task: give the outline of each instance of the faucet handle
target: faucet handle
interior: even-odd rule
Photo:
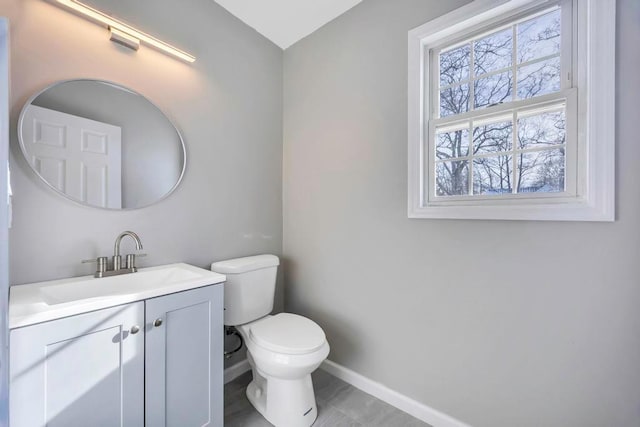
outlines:
[[[107,269],[108,262],[108,258],[106,257],[99,257],[95,259],[86,259],[81,261],[81,263],[97,263],[97,266],[96,273],[102,273],[106,271]]]
[[[143,257],[147,256],[146,252],[141,254],[130,254],[126,255],[125,267],[128,269],[131,269],[135,271],[137,270],[136,263],[136,258]]]
[[[99,258],[87,259],[81,260],[81,263],[98,263],[103,262],[107,260],[107,257],[97,257]]]

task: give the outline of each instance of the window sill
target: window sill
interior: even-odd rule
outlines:
[[[529,204],[489,205],[440,205],[417,207],[409,206],[409,218],[418,219],[464,219],[497,220],[527,220],[550,221],[580,221],[611,222],[616,219],[613,210],[606,208],[605,203],[599,206],[589,204],[583,201],[570,203],[541,203],[533,205]]]

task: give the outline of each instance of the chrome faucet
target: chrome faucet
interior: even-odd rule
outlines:
[[[112,269],[108,269],[108,261],[107,257],[99,257],[96,259],[81,261],[84,263],[93,262],[97,262],[97,268],[94,277],[98,278],[111,276],[130,273],[134,273],[137,271],[136,262],[136,256],[139,257],[145,256],[147,254],[130,254],[126,255],[125,264],[124,269],[122,266],[122,258],[120,254],[120,245],[123,238],[127,236],[131,237],[134,241],[136,246],[136,250],[144,249],[142,243],[138,235],[131,231],[125,231],[116,237],[114,248],[114,254],[112,260]]]

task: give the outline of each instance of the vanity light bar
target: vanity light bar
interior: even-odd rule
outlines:
[[[195,61],[195,57],[156,38],[148,34],[138,30],[100,11],[75,0],[53,0],[56,2],[67,7],[93,21],[105,25],[111,32],[111,40],[129,47],[134,48],[132,45],[142,43],[168,54],[172,55],[184,61],[191,63]]]

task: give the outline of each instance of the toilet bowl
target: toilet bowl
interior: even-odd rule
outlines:
[[[317,416],[317,410],[312,382],[310,374],[325,360],[329,353],[329,346],[320,327],[308,319],[294,314],[283,313],[273,316],[267,316],[251,323],[237,327],[247,346],[249,363],[253,371],[253,380],[247,388],[247,397],[254,407],[270,422],[279,427],[311,426]]]
[[[262,416],[277,427],[307,427],[312,425],[318,415],[311,374],[328,356],[330,348],[322,329],[310,319],[292,313],[269,314],[273,308],[273,299],[278,258],[272,255],[261,255],[213,263],[210,269],[226,275],[225,292],[225,325],[235,326],[241,335],[247,347],[247,357],[253,373],[253,379],[246,389],[247,398]]]

